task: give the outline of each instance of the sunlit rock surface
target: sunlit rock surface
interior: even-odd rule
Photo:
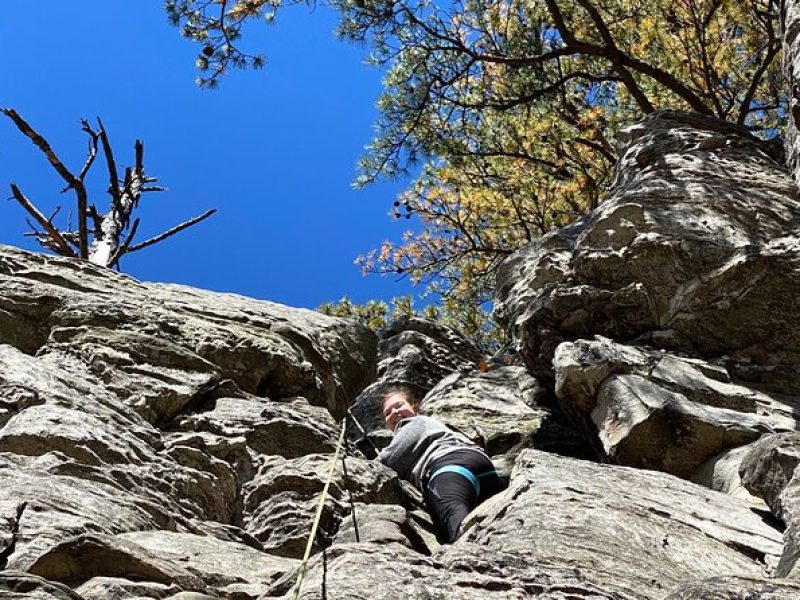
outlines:
[[[725,369],[698,359],[685,358],[665,351],[622,345],[602,337],[591,341],[563,342],[555,352],[556,393],[563,408],[607,460],[632,466],[665,471],[687,478],[710,459],[728,449],[755,441],[764,433],[775,431],[794,431],[798,423],[794,417],[799,407],[797,401],[780,399],[731,382]]]
[[[324,564],[319,555],[312,563],[300,598],[321,599],[322,580],[330,597],[356,600],[368,589],[370,598],[414,597],[467,599],[480,598],[514,599],[531,598],[660,598],[674,586],[691,579],[700,579],[723,573],[737,573],[744,577],[767,577],[769,565],[777,561],[782,547],[780,533],[765,523],[744,501],[711,491],[666,474],[602,465],[529,449],[518,456],[510,488],[483,505],[473,514],[468,532],[455,543],[426,558],[397,543],[366,542],[332,547]],[[289,599],[289,581],[277,584],[269,594]]]
[[[800,194],[772,148],[736,126],[695,114],[664,111],[653,114],[624,131],[615,180],[605,201],[589,215],[562,229],[555,230],[511,256],[502,266],[497,285],[496,316],[507,326],[533,375],[553,380],[553,357],[559,343],[602,335],[621,342],[644,344],[723,363],[734,380],[797,396],[800,391],[800,321],[789,299],[800,295]]]
[[[799,598],[796,453],[800,327],[792,300],[800,295],[797,231],[800,215],[794,184],[769,147],[736,128],[693,115],[661,112],[632,127],[610,197],[595,213],[515,254],[504,267],[497,304],[526,365],[485,357],[459,333],[422,319],[403,319],[377,335],[356,324],[301,309],[173,285],[147,284],[83,263],[0,247],[0,600],[168,599],[173,600],[291,598],[322,488],[334,468],[300,598],[546,599],[670,600]],[[481,444],[510,478],[510,487],[485,503],[464,520],[464,535],[453,545],[437,545],[420,493],[365,453],[364,428],[377,446],[389,440],[374,403],[396,382],[412,388],[424,410]],[[347,412],[347,456],[331,464]]]

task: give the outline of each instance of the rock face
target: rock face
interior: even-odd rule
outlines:
[[[445,377],[458,372],[469,372],[476,369],[482,357],[477,347],[458,332],[434,322],[415,317],[402,317],[381,331],[378,349],[378,364],[376,380],[360,394],[351,407],[351,412],[356,423],[348,429],[348,436],[354,440],[362,438],[365,431],[379,446],[386,445],[390,437],[376,406],[393,385],[401,384],[416,394],[415,400],[420,400]]]
[[[166,422],[191,402],[221,382],[229,379],[244,392],[274,399],[302,396],[311,404],[326,407],[340,418],[350,400],[374,378],[377,340],[369,329],[313,312],[226,294],[217,294],[176,285],[144,284],[92,265],[26,253],[3,246],[0,256],[0,342],[19,348],[24,353],[71,355],[91,365],[92,371],[120,394],[127,394],[129,403],[150,423]]]
[[[793,431],[796,427],[797,401],[784,403],[767,395],[731,382],[725,369],[701,360],[676,356],[671,353],[618,344],[606,338],[599,337],[592,341],[565,342],[558,347],[555,355],[556,391],[563,407],[607,460],[638,467],[665,471],[688,479],[704,463],[725,450],[754,441],[762,434],[773,431]]]
[[[707,490],[668,475],[618,467],[605,466],[528,449],[517,458],[510,489],[481,506],[473,518],[474,525],[462,539],[426,558],[398,544],[367,543],[332,548],[324,567],[320,556],[312,562],[301,599],[320,599],[323,582],[330,598],[361,599],[366,588],[370,598],[442,598],[468,600],[475,598],[522,599],[605,598],[609,599],[658,598],[683,581],[734,572],[750,578],[762,578],[781,550],[780,535],[752,512],[746,502]],[[276,585],[268,596],[291,597],[286,586]]]
[[[796,235],[800,214],[800,200],[792,178],[770,153],[772,147],[761,143],[741,128],[699,115],[666,111],[653,114],[624,132],[616,178],[608,196],[599,208],[570,226],[550,233],[506,260],[498,277],[496,316],[509,328],[532,375],[553,380],[552,358],[559,343],[600,335],[723,362],[733,379],[795,396],[800,392],[800,321],[788,299],[800,294],[800,241]]]
[[[753,445],[744,459],[740,468],[743,484],[753,493],[763,498],[774,514],[786,524],[784,536],[785,547],[776,574],[800,580],[800,519],[800,479],[797,468],[800,463],[800,432],[789,433],[766,436]]]
[[[430,389],[451,372],[475,369],[482,357],[476,346],[458,332],[433,322],[415,317],[404,317],[393,322],[382,332],[379,346],[380,356],[377,373],[378,379],[407,383],[425,391]]]
[[[740,600],[744,598],[751,600],[779,600],[800,598],[800,584],[784,581],[748,578],[716,577],[704,580],[691,582],[680,586],[667,596],[663,600]]]
[[[592,458],[596,456],[592,449],[574,429],[558,406],[553,391],[529,375],[523,367],[506,366],[494,368],[486,372],[454,373],[445,378],[425,396],[421,404],[422,411],[465,435],[486,449],[491,457],[509,453],[512,459],[521,448],[530,447],[583,458]]]
[[[792,480],[797,467],[800,463],[800,432],[770,435],[762,437],[757,443],[752,445],[740,468],[743,484],[754,493],[765,500],[771,509],[777,514],[781,514],[783,510],[782,496],[787,487]]]
[[[793,438],[800,409],[800,324],[792,301],[800,289],[800,196],[774,144],[761,142],[741,128],[698,115],[665,111],[651,115],[624,132],[615,180],[606,200],[591,214],[517,252],[504,263],[498,278],[496,315],[507,327],[530,372],[543,383],[552,381],[559,404],[573,425],[604,461],[671,473],[726,493],[739,495],[766,519],[783,520],[787,528],[775,575],[795,578],[800,549],[796,512]],[[719,597],[797,595],[793,587],[746,576],[720,584]],[[712,577],[674,591],[676,598],[700,597],[719,580]],[[774,438],[758,439],[773,432],[787,432],[774,449]],[[765,499],[775,517],[744,490]],[[790,21],[795,10],[789,2]]]
[[[201,599],[291,598],[322,488],[333,473],[300,597],[347,600],[411,598],[438,599],[651,600],[800,598],[798,440],[800,327],[792,301],[800,290],[800,206],[793,182],[764,145],[738,128],[693,115],[661,112],[629,130],[614,190],[595,213],[515,254],[503,269],[498,304],[526,366],[516,365],[507,351],[487,361],[463,335],[419,318],[399,320],[377,336],[363,327],[309,311],[171,285],[147,284],[89,265],[0,247],[0,600]],[[482,444],[500,469],[510,472],[510,487],[478,507],[463,523],[464,535],[452,545],[438,546],[420,492],[350,446],[343,461],[332,462],[345,415],[351,441],[363,436],[355,420],[378,442],[389,440],[374,403],[396,382],[414,389],[424,411]]]
[[[399,383],[416,392],[416,398],[423,413],[438,419],[483,447],[501,469],[509,471],[517,452],[526,447],[550,450],[564,455],[596,459],[595,451],[580,436],[567,420],[557,404],[551,388],[529,375],[523,366],[505,366],[502,360],[484,362],[484,372],[478,368],[482,358],[477,348],[457,332],[435,323],[416,318],[402,318],[380,333],[378,378],[356,400],[350,410],[358,424],[350,427],[348,432],[354,441],[364,437],[359,424],[379,448],[387,444],[391,438],[376,407],[391,386]]]
[[[780,3],[781,11],[783,42],[782,52],[783,72],[786,83],[786,87],[789,91],[788,97],[789,105],[788,117],[789,121],[786,131],[786,146],[787,162],[796,180],[800,186],[800,130],[800,76],[800,3],[796,0],[784,0]]]
[[[5,586],[43,597],[168,597],[182,591],[256,598],[279,577],[296,568],[297,545],[305,543],[323,476],[321,466],[334,449],[339,427],[334,418],[374,378],[377,340],[372,332],[360,326],[309,311],[181,287],[141,283],[95,266],[0,247],[0,552],[1,568],[28,573]],[[377,466],[366,469],[352,458],[347,486],[356,501],[400,502],[403,498],[395,475]],[[335,492],[327,518],[333,529],[347,512],[344,492]],[[67,596],[59,582],[74,588]],[[51,583],[37,584],[34,574]]]

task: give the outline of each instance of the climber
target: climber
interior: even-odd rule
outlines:
[[[442,543],[452,543],[461,535],[460,526],[463,520],[475,507],[504,488],[504,478],[495,471],[493,463],[484,451],[461,434],[454,432],[437,420],[420,414],[414,398],[413,390],[404,386],[395,386],[381,398],[380,407],[386,426],[395,433],[392,442],[378,454],[378,458],[405,479],[413,483],[422,493],[437,532],[437,536]]]

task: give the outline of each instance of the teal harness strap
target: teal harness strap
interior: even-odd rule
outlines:
[[[477,477],[468,469],[462,466],[456,465],[448,465],[439,468],[432,473],[429,479],[428,483],[432,482],[434,478],[443,473],[450,472],[456,473],[468,479],[475,489],[477,495],[480,495],[480,484]]]
[[[442,473],[451,472],[456,473],[468,479],[475,489],[477,495],[480,496],[480,478],[496,474],[494,470],[485,472],[478,475],[473,474],[470,470],[462,466],[456,465],[447,465],[435,470],[430,476],[428,480],[428,485],[437,476]]]

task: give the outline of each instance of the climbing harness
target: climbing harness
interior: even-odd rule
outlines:
[[[427,484],[430,485],[434,478],[443,473],[450,472],[456,473],[468,479],[475,489],[477,496],[480,496],[481,489],[479,480],[482,478],[493,475],[500,475],[494,470],[478,474],[477,476],[468,469],[459,465],[447,465],[437,469],[429,476]]]
[[[323,488],[306,547],[296,582],[293,596],[293,600],[297,600],[299,597],[300,590],[307,566],[314,540],[315,540],[323,509],[338,458],[339,453],[345,439],[346,419],[342,424],[341,432],[338,440],[333,458],[331,461],[327,479]]]

